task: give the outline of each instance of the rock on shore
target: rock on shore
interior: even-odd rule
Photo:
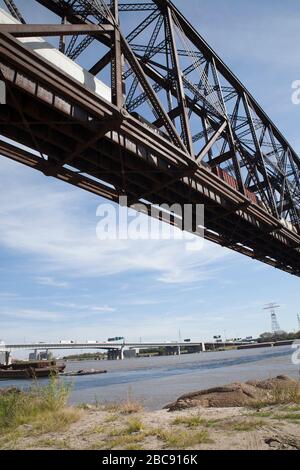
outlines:
[[[176,411],[200,406],[206,408],[214,408],[241,407],[248,406],[256,402],[268,399],[274,390],[281,387],[288,388],[296,385],[298,382],[286,376],[278,376],[278,377],[260,381],[249,381],[245,383],[235,383],[223,386],[200,391],[184,395],[178,398],[177,401],[170,404],[164,408],[170,411]]]

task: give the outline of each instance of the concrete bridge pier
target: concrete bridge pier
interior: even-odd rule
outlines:
[[[11,351],[5,351],[5,365],[7,366],[11,364],[12,362]]]
[[[124,348],[122,347],[119,349],[109,349],[107,353],[107,356],[108,360],[123,360],[124,358]]]
[[[118,358],[118,350],[116,349],[109,349],[107,353],[107,356],[108,360],[117,360]]]
[[[119,351],[119,355],[118,359],[120,360],[124,360],[124,347],[121,347]]]

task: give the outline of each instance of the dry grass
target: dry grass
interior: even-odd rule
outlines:
[[[132,450],[142,450],[144,441],[147,437],[147,434],[144,429],[144,424],[138,416],[127,417],[121,414],[113,414],[112,416],[108,415],[104,416],[102,422],[107,423],[112,423],[112,426],[104,426],[100,427],[101,433],[100,441],[96,441],[89,446],[89,450],[109,450],[113,449]],[[85,432],[85,437],[90,436],[94,440],[96,432],[95,428],[92,428]],[[114,413],[115,411],[115,407],[113,407]]]
[[[144,450],[144,447],[142,445],[138,444],[129,444],[129,445],[124,447],[123,450],[138,451]]]
[[[284,384],[280,385],[280,384],[276,385],[272,390],[268,390],[264,399],[259,400],[255,400],[249,407],[259,410],[265,407],[277,405],[284,405],[284,404],[288,405],[292,404],[296,405],[300,405],[300,382],[296,382],[293,384],[288,384],[290,385]]]
[[[264,421],[260,420],[246,420],[246,421],[235,423],[230,424],[229,426],[230,430],[240,432],[248,432],[256,430],[261,428],[265,426],[266,424]]]
[[[105,404],[103,408],[106,411],[123,414],[127,415],[132,414],[136,414],[144,410],[144,408],[142,404],[138,401],[136,400],[128,399],[119,403],[114,403],[116,402]]]
[[[298,423],[300,424],[300,407],[297,405],[290,405],[286,406],[277,406],[275,412],[275,408],[267,411],[259,411],[252,414],[251,416],[259,418],[268,418],[272,420],[281,420],[292,421],[295,423],[299,422]]]
[[[119,416],[116,414],[110,414],[112,415],[108,415],[105,419],[105,423],[113,423],[119,420]]]
[[[130,434],[141,432],[143,428],[143,424],[141,420],[137,418],[133,418],[129,420],[128,419],[126,430],[125,428],[125,433]]]
[[[71,448],[67,441],[65,440],[56,439],[48,438],[42,438],[44,439],[39,439],[34,445],[33,447],[36,448],[36,447],[43,448],[49,448],[59,450],[70,450]],[[31,447],[30,445],[29,448]]]
[[[134,450],[134,447],[139,446],[141,446],[146,436],[144,433],[137,433],[139,434],[120,435],[114,439],[110,439],[103,442],[101,448],[107,450],[115,449],[119,449]]]
[[[282,420],[286,420],[295,421],[300,423],[300,414],[290,412],[292,413],[277,414],[272,417],[272,419]]]
[[[223,421],[219,419],[211,419],[209,420],[205,420],[204,425],[207,428],[214,428],[220,426],[220,423]]]
[[[205,443],[211,442],[206,430],[191,430],[207,422],[201,419],[200,423],[199,417],[191,416],[192,417],[179,418],[172,423],[177,426],[173,429],[167,428],[155,428],[149,427],[138,417],[133,417],[124,422],[125,426],[120,423],[120,426],[113,428],[106,436],[100,447],[110,450],[113,449],[135,450],[143,448],[146,444],[148,438],[156,439],[161,442],[157,447],[170,448],[183,448],[191,447]],[[185,431],[177,425],[184,425],[189,428]],[[100,448],[98,444],[97,448]]]
[[[184,431],[176,429],[169,431],[159,430],[155,433],[158,438],[164,442],[164,448],[173,449],[185,449],[193,447],[202,444],[211,442],[208,434],[206,430],[196,431]]]
[[[272,399],[274,404],[300,404],[300,382],[295,382],[297,383],[287,386],[279,386],[281,385],[276,386],[272,392]]]
[[[72,408],[67,406],[67,402],[70,390],[62,383],[53,378],[47,387],[41,387],[36,384],[27,392],[15,392],[0,396],[0,448],[6,447],[6,437],[11,441],[11,448],[15,439],[11,440],[11,435],[20,437],[33,436],[38,436],[50,432],[56,432],[65,431],[72,424],[78,421],[82,415],[82,411],[77,408]]]
[[[80,437],[88,438],[91,436],[99,434],[103,434],[104,433],[106,428],[102,426],[98,425],[91,427],[79,434]]]
[[[137,418],[131,418],[125,422],[125,427],[121,425],[110,430],[107,434],[108,437],[124,437],[129,436],[133,434],[141,433],[144,427],[144,426],[141,420]]]
[[[201,416],[197,415],[193,416],[177,417],[177,418],[173,420],[172,424],[175,425],[182,425],[186,426],[190,428],[202,426],[206,424],[206,420],[204,420]]]
[[[16,448],[17,444],[18,441],[21,436],[21,432],[17,430],[13,430],[15,431],[8,431],[8,432],[4,434],[0,434],[0,449],[8,449],[12,450]]]
[[[267,418],[271,417],[273,413],[270,411],[258,411],[254,413],[251,416],[259,418]]]
[[[42,413],[34,418],[30,421],[32,429],[28,430],[27,435],[34,435],[45,434],[51,432],[62,432],[67,430],[70,426],[72,424],[78,421],[82,415],[81,411],[71,408],[66,408],[59,411]]]
[[[300,412],[300,406],[296,405],[291,405],[287,406],[284,406],[282,409],[282,410],[290,412],[298,412],[296,411]]]
[[[108,437],[118,437],[123,435],[124,433],[124,427],[117,427],[119,428],[114,428],[110,430],[107,434]]]

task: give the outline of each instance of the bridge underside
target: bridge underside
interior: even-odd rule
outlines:
[[[220,177],[219,166],[229,159],[235,160],[235,149],[224,146],[223,151],[209,160],[198,161],[193,152],[186,151],[186,142],[182,145],[177,145],[164,135],[116,102],[111,103],[93,93],[43,59],[27,49],[15,37],[0,28],[0,73],[6,85],[6,106],[0,106],[1,135],[7,138],[0,141],[0,154],[42,172],[47,176],[54,177],[108,199],[117,202],[120,196],[127,196],[129,205],[135,205],[141,201],[151,205],[172,204],[205,204],[205,220],[204,235],[206,239],[295,275],[300,276],[300,237],[297,223],[293,218],[293,229],[283,224],[280,216],[267,208],[266,202],[249,197],[249,191],[257,186],[254,178],[248,178],[248,188],[237,188]],[[181,226],[182,220],[175,215],[170,223]],[[207,136],[207,155],[213,144]],[[204,227],[192,227],[201,236]],[[164,215],[158,211],[156,216],[164,221]],[[18,144],[26,146],[28,150],[22,149]],[[215,138],[221,138],[223,130]],[[260,191],[263,185],[260,181]]]

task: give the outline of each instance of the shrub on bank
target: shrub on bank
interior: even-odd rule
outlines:
[[[49,415],[54,415],[64,411],[67,405],[68,398],[70,393],[70,387],[61,382],[55,378],[52,378],[47,386],[42,387],[36,383],[26,392],[13,389],[7,393],[0,394],[0,433],[6,432],[23,424],[30,424],[39,420],[44,417],[46,422]]]

